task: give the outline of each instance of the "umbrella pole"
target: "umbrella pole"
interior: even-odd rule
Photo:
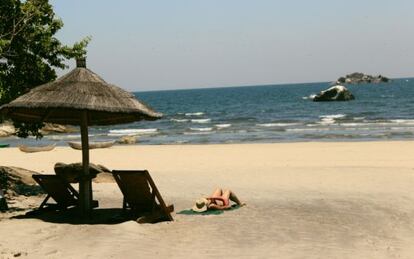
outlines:
[[[80,177],[79,185],[80,201],[81,214],[86,217],[91,217],[91,205],[92,195],[91,180],[89,177],[89,152],[88,129],[88,115],[87,111],[83,111],[81,117],[81,131],[82,153],[82,160],[83,172],[82,177]]]

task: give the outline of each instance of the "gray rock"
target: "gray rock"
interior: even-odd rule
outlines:
[[[52,133],[71,133],[79,131],[75,128],[71,126],[60,125],[58,124],[46,123],[44,127],[40,130],[41,134],[46,135]],[[8,137],[16,134],[16,130],[11,121],[7,121],[1,124],[0,125],[0,137]]]
[[[16,167],[12,167],[0,166],[0,187],[5,193],[6,198],[10,199],[9,198],[22,195],[26,196],[30,196],[37,195],[43,193],[41,187],[36,184],[32,177],[33,174],[39,174],[36,172],[25,169]]]
[[[82,174],[83,172],[83,168],[82,163],[75,163],[67,164],[59,162],[55,164],[54,168],[56,175],[58,175],[70,183],[77,183],[79,182],[79,178]],[[89,167],[89,173],[91,178],[95,178],[99,173],[105,172],[109,172],[111,171],[104,166],[100,165],[96,165],[90,162]]]
[[[52,133],[70,133],[77,132],[77,129],[71,126],[59,125],[61,124],[46,123],[45,126],[39,131],[44,135],[46,135]]]
[[[342,83],[351,84],[370,83],[386,83],[390,81],[390,79],[381,75],[375,76],[365,74],[357,72],[351,74],[349,74],[344,77],[340,77],[336,82],[338,83],[336,84],[344,84]]]
[[[341,85],[338,85],[334,86],[329,88],[329,89],[322,91],[313,98],[313,101],[317,102],[324,101],[345,101],[354,100],[355,98],[349,90],[345,87]]]
[[[15,129],[11,122],[6,122],[2,124],[0,124],[0,137],[7,137],[15,134]]]
[[[137,137],[135,136],[124,136],[120,138],[117,142],[120,144],[135,144],[137,141]]]
[[[338,77],[337,84],[339,84],[345,83],[346,78],[344,77],[340,77],[339,79]]]

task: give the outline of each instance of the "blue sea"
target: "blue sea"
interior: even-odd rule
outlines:
[[[127,135],[137,136],[139,144],[198,144],[221,143],[257,143],[319,141],[361,141],[384,140],[410,140],[414,138],[414,79],[394,79],[391,83],[350,85],[346,86],[356,97],[355,101],[343,102],[314,102],[308,97],[330,87],[328,83],[314,83],[258,86],[143,92],[134,93],[138,98],[165,115],[160,121],[142,121],[134,123],[107,127],[90,127],[90,137],[91,141],[114,140]],[[80,133],[46,135],[40,142],[32,138],[24,140],[13,138],[1,139],[11,145],[26,144],[49,144],[66,145],[67,141],[80,141]]]

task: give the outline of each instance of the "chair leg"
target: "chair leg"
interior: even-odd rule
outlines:
[[[123,201],[123,210],[126,210],[128,207],[128,205],[124,196]]]
[[[38,209],[40,210],[43,209],[47,202],[51,196],[48,194],[41,204]]]

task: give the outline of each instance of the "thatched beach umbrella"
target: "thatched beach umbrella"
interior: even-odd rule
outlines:
[[[48,122],[60,124],[79,125],[81,129],[83,175],[80,179],[79,185],[80,199],[80,206],[83,214],[89,214],[91,209],[92,191],[91,180],[89,176],[89,156],[88,125],[108,125],[126,123],[142,120],[155,120],[161,118],[162,114],[156,112],[135,98],[131,93],[127,92],[116,86],[106,83],[103,79],[93,72],[86,68],[86,60],[83,58],[77,60],[77,67],[65,75],[55,81],[39,86],[9,103],[0,107],[0,112],[15,121],[32,123],[37,122]]]

